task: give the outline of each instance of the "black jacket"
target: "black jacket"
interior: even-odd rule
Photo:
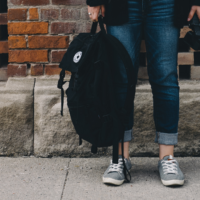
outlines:
[[[96,6],[104,4],[105,6],[106,11],[105,12],[104,23],[108,25],[121,25],[127,22],[128,22],[129,17],[128,16],[128,7],[127,0],[86,0],[87,5],[92,6]],[[187,19],[189,13],[192,5],[196,5],[200,6],[200,0],[175,0],[175,14],[174,25],[179,28],[182,28],[183,26],[188,24]]]

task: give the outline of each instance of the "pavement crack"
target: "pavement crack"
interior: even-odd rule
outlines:
[[[63,195],[66,183],[67,182],[67,178],[69,173],[69,168],[71,161],[71,157],[67,167],[67,172],[65,177],[65,181],[64,182],[62,191],[60,200],[64,199],[63,198]]]
[[[35,100],[35,90],[36,78],[34,78],[33,92],[33,138],[32,151],[32,155],[34,155],[34,138],[35,134],[34,127],[35,129],[34,125],[35,119],[34,120],[35,115],[34,111],[35,113],[35,104],[34,106]]]

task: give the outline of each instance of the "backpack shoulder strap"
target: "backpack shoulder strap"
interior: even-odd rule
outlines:
[[[61,114],[63,117],[63,108],[64,96],[64,92],[63,85],[68,81],[64,81],[65,75],[65,69],[62,69],[60,73],[60,78],[59,78],[57,87],[60,89],[61,89]]]

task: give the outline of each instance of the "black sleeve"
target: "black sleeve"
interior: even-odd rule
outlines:
[[[200,0],[193,0],[193,3],[191,4],[195,5],[200,6]]]
[[[95,6],[97,6],[105,4],[105,0],[86,0],[86,4],[92,7]]]

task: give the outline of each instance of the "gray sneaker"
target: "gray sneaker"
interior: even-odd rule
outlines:
[[[171,155],[167,156],[166,155],[163,159],[158,162],[158,167],[160,175],[161,180],[163,184],[163,185],[167,186],[176,185],[183,185],[184,183],[184,176],[182,172],[176,159]]]
[[[120,185],[124,182],[125,178],[123,171],[124,165],[123,166],[123,161],[121,157],[119,157],[118,162],[118,164],[113,164],[111,159],[110,164],[109,166],[105,172],[102,179],[103,181],[103,183],[111,184],[116,185]],[[131,161],[132,160],[124,158],[126,166],[128,170],[129,172],[132,166],[131,163]]]

